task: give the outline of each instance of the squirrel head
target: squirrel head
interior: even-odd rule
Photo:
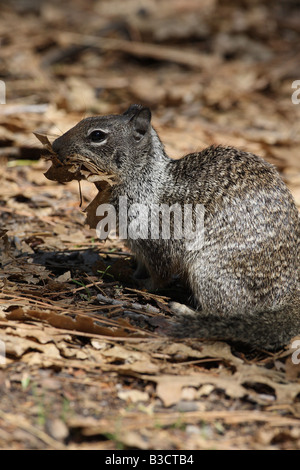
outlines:
[[[151,112],[149,108],[134,104],[130,106],[123,114],[91,117],[82,120],[75,126],[53,142],[52,148],[62,162],[66,161],[70,156],[75,158],[79,155],[94,163],[99,169],[117,176],[122,174],[125,166],[133,166],[136,160],[136,166],[140,166],[144,157],[148,154],[151,149],[152,144],[151,135]]]

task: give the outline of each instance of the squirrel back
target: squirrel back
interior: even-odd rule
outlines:
[[[192,250],[185,239],[176,236],[175,232],[179,227],[176,217],[169,217],[171,229],[167,238],[161,235],[153,237],[149,227],[143,232],[144,236],[129,235],[127,242],[139,262],[136,277],[148,275],[147,286],[152,289],[160,288],[169,283],[173,275],[178,274],[190,288],[197,310],[173,305],[179,316],[171,334],[177,337],[187,336],[238,341],[266,349],[275,349],[285,344],[294,336],[300,333],[300,279],[299,260],[300,216],[292,196],[275,168],[258,156],[230,147],[209,147],[201,152],[188,155],[179,160],[172,160],[166,155],[163,145],[151,124],[150,109],[134,104],[123,115],[112,115],[85,119],[54,142],[53,148],[62,162],[71,155],[84,157],[102,170],[114,174],[118,183],[112,189],[110,201],[118,211],[120,196],[125,197],[130,207],[137,205],[146,207],[142,220],[139,213],[139,223],[148,226],[150,218],[148,208],[158,208],[161,225],[165,220],[164,206],[183,211],[190,206],[194,217],[197,206],[203,208],[203,230],[195,231]],[[136,213],[130,210],[125,213],[129,224],[135,224]]]

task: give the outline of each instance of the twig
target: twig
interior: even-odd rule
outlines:
[[[0,418],[7,422],[10,425],[15,426],[22,429],[27,432],[33,435],[37,438],[45,443],[52,448],[60,450],[66,449],[66,446],[60,442],[54,439],[43,431],[38,429],[26,422],[24,418],[18,415],[12,415],[14,414],[4,412],[0,410]]]
[[[0,107],[0,115],[9,115],[25,113],[44,114],[47,110],[49,106],[48,102],[45,104],[16,104],[6,105],[2,107]]]
[[[169,299],[169,297],[155,294],[149,292],[145,292],[141,290],[130,288],[124,287],[124,291],[125,290],[131,291],[140,295],[141,295],[147,299],[148,298],[152,298],[159,301],[168,301]]]
[[[208,69],[217,65],[220,60],[214,56],[210,56],[189,50],[184,50],[172,47],[155,44],[124,40],[112,38],[107,38],[70,32],[62,32],[57,34],[58,40],[63,44],[78,44],[86,46],[98,47],[103,50],[110,51],[121,51],[136,56],[147,57],[159,60],[178,63],[197,70]]]

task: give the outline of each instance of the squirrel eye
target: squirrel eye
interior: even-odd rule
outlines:
[[[89,135],[90,140],[95,143],[99,143],[104,141],[107,137],[107,133],[104,132],[100,130],[93,130]]]

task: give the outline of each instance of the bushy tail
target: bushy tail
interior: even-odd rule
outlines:
[[[247,345],[247,347],[269,350],[276,350],[289,343],[290,339],[300,334],[300,294],[299,297],[293,301],[291,305],[286,306],[280,311],[272,311],[239,316],[223,317],[211,314],[205,314],[191,310],[183,305],[173,302],[170,307],[176,312],[176,323],[172,329],[171,335],[177,338],[188,337],[227,341]]]

